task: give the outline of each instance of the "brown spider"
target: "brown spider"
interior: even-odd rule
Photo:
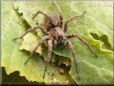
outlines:
[[[83,15],[75,16],[74,16],[69,19],[65,22],[63,24],[63,19],[62,12],[61,12],[59,7],[57,3],[55,2],[54,2],[58,10],[59,14],[60,15],[58,15],[54,13],[50,13],[52,14],[48,15],[41,11],[39,11],[33,16],[33,20],[38,14],[41,14],[45,16],[44,23],[44,25],[36,25],[27,30],[23,35],[19,37],[14,39],[15,40],[23,38],[27,33],[32,31],[36,29],[41,29],[44,34],[45,34],[40,40],[35,48],[33,49],[29,58],[25,63],[26,64],[30,59],[33,54],[40,45],[41,47],[41,43],[42,45],[47,39],[48,41],[48,54],[46,63],[44,72],[43,77],[43,78],[45,77],[45,73],[46,73],[49,62],[50,62],[51,56],[54,46],[62,44],[66,45],[71,51],[74,61],[74,62],[76,65],[77,72],[78,76],[78,79],[80,79],[78,71],[78,66],[75,54],[75,51],[71,42],[69,39],[72,38],[76,37],[77,38],[83,43],[88,46],[88,47],[93,54],[97,57],[97,56],[93,50],[92,52],[92,50],[89,46],[87,42],[82,39],[82,38],[75,34],[69,35],[68,35],[64,33],[68,30],[68,26],[69,22],[70,22],[78,17],[84,16],[85,12],[85,11],[81,14]]]

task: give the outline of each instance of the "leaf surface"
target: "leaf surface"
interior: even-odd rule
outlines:
[[[84,44],[77,39],[71,39],[72,42],[75,49],[77,60],[79,64],[79,72],[81,80],[77,80],[76,65],[75,65],[71,54],[69,49],[66,46],[62,51],[60,47],[59,47],[53,51],[57,55],[59,55],[59,58],[63,58],[70,59],[71,61],[71,67],[69,72],[74,81],[79,84],[97,84],[112,83],[113,81],[113,60],[114,58],[112,52],[113,48],[112,47],[113,41],[112,43],[113,31],[113,14],[112,16],[113,12],[112,2],[108,2],[108,5],[106,5],[106,3],[101,1],[98,3],[105,3],[101,6],[97,6],[99,5],[97,3],[95,7],[95,1],[89,1],[91,2],[85,1],[87,2],[82,1],[78,2],[71,0],[73,1],[66,1],[64,4],[64,1],[59,1],[59,4],[64,16],[64,21],[68,19],[70,17],[74,15],[80,15],[83,11],[87,11],[86,15],[84,17],[78,18],[71,23],[69,24],[69,28],[67,34],[76,34],[80,35],[83,39],[87,41],[92,48],[96,53],[98,56],[98,58],[95,57]],[[14,6],[18,8],[18,12],[23,14],[22,18],[25,19],[28,24],[28,25],[33,26],[37,21],[41,23],[43,22],[43,17],[38,16],[35,20],[32,20],[32,16],[38,11],[36,10],[40,10],[46,13],[51,12],[57,12],[56,9],[56,8],[52,2],[51,1],[45,2],[41,1],[37,2],[38,1],[32,2],[22,1],[24,2],[17,2]],[[19,46],[20,44],[21,46],[21,48],[26,50],[29,51],[35,46],[35,43],[37,39],[35,35],[34,35],[29,34],[25,36],[22,45],[21,44],[21,43],[17,46],[18,48],[16,48],[18,51]],[[41,78],[39,80],[35,79],[33,74],[32,76],[31,74],[31,78],[27,78],[28,80],[39,81],[37,82],[42,81],[41,77],[39,76],[37,76]],[[33,58],[30,63],[29,63],[31,67],[32,61],[33,61],[34,64],[43,64],[42,61],[34,63],[35,60]],[[41,31],[38,30],[37,33],[37,37],[41,38],[42,36]],[[34,70],[37,74],[37,72],[40,74],[44,70],[38,71],[35,70],[38,68],[34,68]],[[46,57],[46,55],[44,53],[48,51],[44,51],[42,55],[44,56],[42,57]],[[28,45],[35,39],[35,42],[33,42],[30,47]],[[32,35],[33,39],[28,40],[27,37],[31,37]],[[8,69],[9,71],[9,64],[7,62],[6,66]],[[41,53],[43,52],[40,49],[36,52]],[[4,64],[8,61],[5,59],[3,64]],[[23,59],[27,59],[27,56],[24,56]],[[46,78],[45,82],[49,82],[47,77],[47,80]],[[25,74],[24,74],[23,75],[27,77],[29,76]],[[59,74],[57,76],[60,80]],[[6,49],[2,49],[4,50],[5,53],[6,51]],[[2,35],[2,37],[4,37],[6,36]],[[5,42],[3,41],[2,45]],[[17,31],[17,29],[13,31]],[[2,57],[6,57],[8,56],[4,56]],[[2,40],[5,39],[3,38],[2,38]],[[14,37],[16,37],[15,34]],[[5,45],[5,44],[3,45],[4,47]],[[12,45],[13,46],[16,44]],[[9,59],[11,58],[10,56]],[[40,59],[39,57],[38,60]]]

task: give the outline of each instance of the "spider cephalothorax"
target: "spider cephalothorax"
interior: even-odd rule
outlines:
[[[74,63],[76,64],[77,74],[78,74],[78,78],[80,78],[79,75],[78,70],[78,66],[75,54],[75,51],[71,42],[69,39],[72,38],[76,37],[77,38],[83,43],[88,46],[88,47],[93,54],[97,57],[97,56],[93,50],[92,52],[92,50],[89,46],[87,42],[82,39],[82,38],[75,34],[68,35],[64,33],[67,31],[68,27],[68,23],[73,20],[77,18],[78,17],[84,16],[85,12],[85,11],[81,14],[83,15],[75,16],[74,16],[69,19],[65,22],[63,22],[63,17],[61,11],[60,13],[60,8],[59,8],[57,3],[55,2],[54,2],[57,7],[58,11],[59,11],[59,15],[52,13],[50,15],[46,14],[41,11],[39,11],[35,14],[33,18],[34,18],[39,14],[41,14],[45,16],[44,20],[44,24],[42,26],[40,25],[36,25],[26,31],[25,34],[24,34],[21,36],[17,38],[15,38],[15,40],[18,39],[23,38],[27,33],[32,31],[36,29],[41,29],[44,34],[44,35],[40,40],[35,48],[33,48],[33,52],[32,50],[30,57],[25,63],[26,64],[30,59],[32,55],[41,44],[43,44],[47,39],[48,41],[48,54],[45,68],[43,76],[43,78],[45,77],[45,73],[47,69],[48,65],[50,61],[52,52],[54,47],[59,44],[63,44],[67,46],[68,46],[68,47],[71,51],[72,55],[74,59]]]

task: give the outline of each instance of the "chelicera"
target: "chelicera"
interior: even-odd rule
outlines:
[[[36,29],[41,29],[41,30],[44,34],[44,35],[40,40],[36,46],[34,49],[33,47],[33,49],[30,56],[26,62],[25,63],[25,64],[29,61],[31,57],[39,47],[40,46],[47,40],[48,42],[48,54],[46,62],[44,71],[43,78],[45,77],[45,74],[47,70],[47,68],[51,58],[52,52],[55,46],[62,44],[66,45],[71,51],[74,61],[75,65],[76,63],[76,67],[78,78],[79,79],[80,79],[78,70],[78,66],[77,62],[74,48],[72,42],[71,43],[70,39],[75,37],[77,38],[88,47],[91,52],[97,57],[97,56],[94,51],[93,51],[85,40],[84,40],[79,36],[75,34],[68,35],[64,33],[68,30],[68,25],[70,22],[78,17],[80,17],[85,16],[83,15],[87,12],[84,11],[81,15],[77,16],[74,16],[68,19],[67,21],[63,22],[63,16],[61,11],[57,3],[54,1],[55,4],[57,8],[58,12],[58,14],[55,13],[47,14],[41,11],[39,11],[33,16],[33,20],[38,14],[40,14],[44,15],[45,19],[44,17],[44,24],[42,25],[37,24],[26,31],[23,35],[19,37],[14,39],[15,40],[23,38],[26,34]]]

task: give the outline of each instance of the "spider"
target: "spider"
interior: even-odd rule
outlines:
[[[68,25],[70,22],[78,17],[80,17],[85,16],[83,15],[87,12],[85,10],[81,15],[77,16],[74,16],[68,19],[67,21],[63,22],[63,16],[61,11],[57,3],[55,2],[54,2],[57,8],[58,12],[58,14],[54,13],[47,14],[41,11],[37,11],[37,13],[33,16],[33,20],[38,14],[40,14],[44,15],[45,19],[44,17],[44,25],[41,25],[37,24],[29,29],[21,36],[14,39],[15,40],[23,38],[26,34],[36,29],[41,29],[41,30],[44,34],[44,35],[37,44],[36,47],[34,47],[29,58],[28,59],[25,63],[25,64],[29,61],[31,57],[39,47],[40,46],[47,40],[48,40],[48,54],[47,59],[45,65],[44,73],[43,74],[43,79],[45,76],[45,74],[47,70],[48,65],[50,62],[51,57],[52,53],[53,50],[55,46],[63,44],[67,46],[71,51],[74,61],[75,65],[76,63],[76,67],[78,78],[79,79],[80,79],[78,70],[78,66],[75,54],[75,52],[72,42],[71,43],[70,39],[75,37],[77,38],[88,47],[91,52],[97,57],[97,55],[95,53],[88,44],[88,43],[79,36],[75,34],[68,35],[64,33],[68,30]]]

